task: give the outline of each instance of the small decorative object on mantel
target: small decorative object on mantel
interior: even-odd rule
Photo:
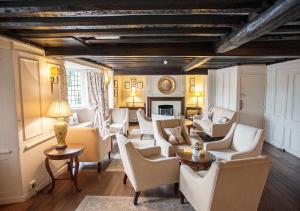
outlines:
[[[52,103],[49,108],[47,114],[48,117],[57,118],[58,120],[54,125],[54,129],[56,138],[58,143],[56,147],[56,149],[65,149],[67,146],[65,142],[65,138],[67,133],[67,123],[63,119],[72,115],[72,113],[71,109],[69,105],[66,101],[62,100],[58,100],[53,102]]]
[[[199,141],[195,142],[192,144],[192,155],[195,156],[199,156],[200,151],[202,148],[202,143]]]
[[[176,84],[174,79],[172,77],[166,76],[164,77],[162,77],[158,82],[158,88],[160,91],[161,92],[165,94],[169,94],[173,92],[176,88]]]
[[[136,78],[132,78],[131,81],[131,86],[136,86],[137,82]]]
[[[138,82],[137,85],[138,90],[139,89],[143,89],[143,82]]]

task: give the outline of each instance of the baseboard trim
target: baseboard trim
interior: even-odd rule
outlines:
[[[28,191],[28,192],[21,195],[5,197],[1,197],[0,202],[0,204],[4,204],[19,203],[23,202],[27,200],[33,196],[37,194],[35,190],[31,189],[33,190]],[[41,181],[37,187],[37,190],[40,191],[46,187],[46,186],[50,184],[50,182],[47,177],[42,182]],[[62,167],[57,170],[54,174],[55,177],[59,176],[67,170],[67,165],[63,165]]]

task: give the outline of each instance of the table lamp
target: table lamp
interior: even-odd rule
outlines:
[[[202,91],[198,91],[194,93],[197,98],[197,108],[198,106],[198,98],[200,97],[204,97],[204,92]]]
[[[131,89],[131,93],[130,94],[133,98],[133,108],[134,106],[134,98],[136,95],[136,87],[132,87]]]
[[[72,113],[71,109],[69,105],[66,101],[58,100],[53,102],[52,102],[48,110],[47,115],[49,117],[53,118],[57,118],[57,120],[54,126],[55,135],[58,143],[56,147],[56,149],[65,149],[67,146],[65,142],[65,138],[67,133],[67,123],[63,119],[72,115]]]

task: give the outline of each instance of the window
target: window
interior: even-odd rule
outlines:
[[[67,71],[68,90],[68,101],[71,106],[82,105],[82,87],[82,82],[83,80],[82,73],[78,71]]]

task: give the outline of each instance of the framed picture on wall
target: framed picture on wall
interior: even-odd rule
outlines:
[[[195,86],[190,86],[190,92],[193,93],[195,92]]]
[[[114,97],[117,97],[118,94],[118,90],[116,89],[114,89]]]
[[[114,88],[118,88],[118,84],[117,80],[114,80]]]
[[[134,78],[132,78],[131,81],[131,85],[135,86],[137,84],[137,80]]]
[[[195,85],[195,78],[193,77],[192,76],[189,80],[190,85]]]
[[[130,89],[130,81],[129,83],[128,81],[124,83],[125,89]]]
[[[143,89],[143,82],[138,82],[137,85],[138,90],[139,89]]]

